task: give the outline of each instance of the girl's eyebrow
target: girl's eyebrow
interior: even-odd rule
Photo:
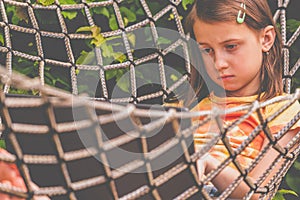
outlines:
[[[218,44],[224,44],[230,42],[237,42],[241,40],[236,38],[235,38],[233,39],[229,39],[221,42]],[[202,42],[198,42],[199,45],[210,45],[208,43]]]
[[[237,39],[233,38],[235,39],[230,39],[220,42],[220,44],[222,44],[230,42],[236,42],[240,40],[240,39],[235,38]]]
[[[199,42],[197,43],[200,45],[209,45],[207,43]]]

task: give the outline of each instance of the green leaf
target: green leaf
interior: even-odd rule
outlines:
[[[290,194],[298,197],[298,195],[295,191],[291,190],[284,189],[280,189],[278,192],[282,194]]]
[[[80,27],[75,31],[78,32],[87,32],[91,31],[92,27],[93,26],[82,26],[84,27]]]
[[[90,31],[92,32],[92,36],[95,37],[96,37],[100,34],[101,30],[101,28],[97,26],[91,26],[91,30]]]
[[[272,200],[285,200],[284,196],[282,195],[284,194],[276,193]]]
[[[56,83],[59,83],[67,88],[68,86],[69,88],[69,84],[66,82],[67,81],[60,78],[57,78],[56,81]]]
[[[92,39],[91,44],[93,44],[98,47],[105,43],[106,40],[105,39],[102,34],[97,34],[99,35],[95,35],[93,41]]]
[[[110,17],[110,15],[109,10],[105,7],[96,7],[93,11],[97,14],[101,14],[108,18]]]
[[[170,79],[174,81],[174,82],[178,80],[178,77],[176,75],[172,74],[170,75]]]
[[[298,194],[295,192],[291,190],[281,189],[280,190],[279,189],[275,195],[272,200],[285,200],[284,195],[289,194],[294,195],[298,197]]]
[[[84,27],[80,27],[75,31],[78,32],[90,32],[92,33],[92,37],[95,37],[100,34],[101,30],[101,28],[97,26],[82,26]]]
[[[3,46],[4,44],[4,38],[2,34],[0,34],[0,42]]]
[[[108,45],[105,43],[103,43],[100,48],[101,48],[103,56],[104,57],[109,57],[113,56],[113,50],[112,46]]]
[[[172,41],[168,39],[163,37],[158,37],[157,42],[159,44],[170,44],[171,42]]]
[[[45,6],[48,6],[54,4],[55,0],[38,0],[39,3]]]
[[[287,30],[292,33],[295,32],[300,25],[300,21],[293,19],[288,19],[286,23],[287,23]]]
[[[27,10],[25,8],[21,7],[16,7],[16,13],[15,13],[17,17],[21,20],[26,21],[24,22],[28,23],[29,17],[27,13]]]
[[[129,21],[128,21],[127,17],[123,17],[124,25],[125,26],[127,26]]]
[[[285,177],[286,182],[289,187],[293,190],[297,191],[299,189],[300,185],[300,180],[298,176],[294,176],[288,173]]]
[[[76,30],[76,32],[86,32],[90,31],[92,34],[93,39],[92,39],[90,43],[93,44],[98,47],[102,45],[106,40],[101,33],[101,28],[97,26],[83,26],[85,27],[81,27]]]
[[[63,11],[61,12],[63,16],[63,17],[70,20],[74,19],[77,15],[77,12],[75,11]]]
[[[117,80],[117,86],[123,91],[129,93],[130,82],[128,76],[123,76]]]
[[[59,3],[63,5],[66,4],[76,4],[76,1],[74,0],[59,0]]]
[[[17,16],[18,15],[14,15],[13,14],[12,19],[13,24],[17,24],[21,21],[20,20]]]
[[[112,15],[109,20],[109,26],[111,30],[117,30],[118,28],[117,20],[116,19],[114,15]]]
[[[300,170],[300,162],[299,161],[295,161],[295,163],[293,165],[295,169]],[[299,79],[298,81],[300,81]],[[295,79],[295,81],[296,81],[296,80]]]
[[[84,92],[89,91],[89,89],[87,85],[83,85],[82,84],[78,85],[78,90],[79,94],[86,93]]]
[[[135,22],[136,20],[136,14],[127,8],[125,7],[120,7],[120,10],[123,15],[126,16],[127,20],[128,18],[128,22]]]
[[[108,80],[109,80],[116,76],[118,71],[117,70],[119,69],[111,69],[113,70],[109,70],[105,71],[105,79]]]
[[[91,52],[87,52],[83,50],[81,53],[81,54],[76,61],[76,64],[92,64],[93,62],[94,60],[95,62],[95,55],[93,51]]]
[[[186,9],[187,11],[187,5],[189,4],[193,4],[194,2],[194,0],[182,0],[182,5],[185,11]]]
[[[171,20],[175,18],[174,14],[172,12],[169,16],[168,20]]]
[[[114,52],[113,55],[114,59],[120,62],[121,63],[125,61],[127,57],[126,58],[126,54],[125,56],[122,52]]]
[[[143,9],[142,8],[138,8],[140,9],[137,9],[135,13],[138,15],[144,16],[145,14]]]
[[[80,70],[78,69],[77,70],[76,68],[75,73],[77,76],[80,72]]]
[[[135,34],[131,33],[130,32],[127,36],[129,41],[133,46],[134,48],[136,43],[136,38]]]
[[[115,36],[107,37],[106,40],[109,41],[117,39],[120,39],[121,37],[122,36],[119,35]]]
[[[1,148],[5,149],[6,148],[5,141],[6,140],[0,140],[0,148]]]

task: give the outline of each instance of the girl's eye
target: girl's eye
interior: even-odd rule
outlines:
[[[207,53],[208,54],[212,53],[213,50],[210,48],[204,48],[200,47],[201,52]]]
[[[229,44],[231,45],[226,45],[226,49],[231,50],[235,49],[237,46],[238,45],[233,44]]]
[[[212,49],[208,48],[206,48],[203,50],[207,53],[208,53],[212,52]]]

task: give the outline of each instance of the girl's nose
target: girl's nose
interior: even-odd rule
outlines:
[[[219,71],[221,71],[227,68],[228,67],[228,63],[226,57],[227,56],[221,53],[215,53],[214,58],[215,68]]]

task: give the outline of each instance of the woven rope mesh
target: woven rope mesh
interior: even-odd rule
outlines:
[[[11,84],[17,88],[26,90],[33,89],[41,92],[42,97],[5,95],[2,91],[1,102],[2,130],[7,139],[7,147],[14,153],[9,155],[0,154],[0,159],[5,162],[16,163],[24,179],[29,192],[23,191],[14,187],[0,183],[0,190],[9,194],[30,199],[39,196],[47,195],[53,199],[96,199],[100,197],[104,199],[180,199],[211,199],[207,184],[225,167],[232,163],[236,165],[241,174],[229,187],[218,196],[219,199],[226,199],[242,180],[252,188],[244,199],[250,198],[254,192],[260,193],[262,199],[273,196],[283,176],[299,154],[299,142],[300,132],[285,146],[280,146],[277,141],[300,119],[300,111],[275,136],[269,132],[267,124],[296,101],[300,99],[300,94],[299,90],[293,95],[272,99],[260,104],[256,102],[251,105],[226,110],[227,114],[245,110],[245,115],[230,124],[224,129],[220,129],[218,134],[209,141],[203,149],[194,153],[193,134],[198,127],[210,122],[213,115],[219,122],[225,113],[220,110],[214,110],[215,116],[210,112],[187,112],[180,109],[157,107],[112,104],[107,102],[93,101],[83,97],[77,97],[53,88],[40,85],[38,80],[31,80],[16,74],[10,76],[1,68],[2,82]],[[278,102],[284,102],[284,106],[266,119],[262,119],[261,124],[256,127],[245,141],[236,150],[232,149],[227,137],[223,137],[226,132],[245,120],[251,113],[258,112],[262,108]],[[210,172],[205,179],[199,183],[195,165],[196,160],[202,156],[217,142],[222,142],[233,153],[217,169]],[[268,137],[270,142],[248,168],[241,167],[237,157],[262,130]],[[276,149],[280,153],[261,177],[255,183],[249,179],[247,172],[252,170],[271,147]],[[266,186],[260,187],[262,182],[279,163],[280,167]],[[200,116],[205,117],[197,124],[191,126],[191,117]],[[32,186],[32,182],[38,185],[38,188]]]
[[[206,117],[200,126],[208,122],[212,113],[191,113],[175,109],[165,110],[160,107],[146,107],[119,105],[102,102],[95,102],[79,97],[74,97],[64,92],[43,85],[48,84],[67,90],[74,95],[87,94],[97,100],[109,100],[114,103],[125,102],[146,103],[150,100],[161,103],[187,83],[190,67],[188,48],[186,43],[188,39],[182,25],[181,14],[181,1],[160,1],[156,10],[151,7],[151,1],[76,1],[76,5],[56,0],[47,7],[34,1],[21,1],[1,0],[0,42],[0,63],[6,67],[9,76],[15,70],[32,77],[38,77],[38,82],[15,75],[13,77],[5,76],[2,80],[4,87],[1,102],[2,129],[14,154],[7,156],[1,155],[0,160],[16,163],[25,181],[28,192],[2,184],[0,190],[7,193],[30,199],[35,196],[47,195],[52,199],[111,199],[200,199],[211,199],[208,191],[204,186],[214,178],[217,172],[232,162],[239,166],[236,156],[262,131],[267,135],[271,135],[265,125],[299,98],[299,91],[293,92],[298,85],[292,81],[299,72],[300,61],[298,55],[290,55],[292,47],[299,43],[300,27],[290,34],[286,28],[287,16],[295,1],[278,1],[274,13],[274,19],[280,24],[284,47],[284,84],[287,93],[295,93],[289,96],[270,100],[262,104],[254,103],[250,106],[227,111],[245,110],[248,114],[258,112],[258,109],[280,101],[286,102],[285,106],[268,119],[264,119],[239,148],[217,170],[210,173],[205,180],[199,182],[196,173],[195,160],[200,157],[218,141],[223,142],[230,149],[228,141],[220,136],[227,131],[220,129],[220,134],[209,142],[204,150],[197,153],[193,153],[192,134],[197,127],[191,125],[191,118],[197,115]],[[254,192],[262,193],[261,198],[274,196],[282,178],[299,153],[298,143],[300,134],[298,133],[286,147],[281,147],[270,137],[271,142],[262,152],[247,170],[240,168],[241,176],[218,196],[225,200],[240,181],[246,182],[251,188],[245,199],[250,198]],[[269,148],[275,148],[281,153],[255,185],[247,176],[247,172],[253,168]],[[97,41],[92,31],[78,31],[82,27],[95,27],[96,33],[101,28],[101,36],[107,39],[107,44],[118,44],[113,51],[115,56],[107,57],[103,48],[80,49],[92,40]],[[105,8],[117,25],[105,30],[101,18],[96,12]],[[128,23],[129,16],[124,16],[124,8],[131,6],[139,6],[141,14],[137,21]],[[259,186],[280,160],[284,160],[280,170],[264,188]],[[275,136],[280,139],[299,119],[299,113]],[[137,153],[123,160],[114,159],[114,154],[120,150]],[[40,97],[5,95],[22,89],[25,94],[40,94]],[[75,23],[67,19],[67,13],[72,13],[79,18]],[[174,159],[161,168],[160,163],[175,155]],[[230,129],[245,119],[246,115],[226,128]],[[116,79],[124,82],[127,87],[123,88],[115,83]],[[149,63],[154,66],[149,72],[144,68]],[[31,180],[38,185],[38,190],[30,184]],[[155,133],[158,138],[145,136]],[[220,112],[216,118],[221,118],[224,113]],[[142,47],[138,47],[139,41],[143,41]],[[91,137],[82,137],[88,132]],[[49,178],[49,173],[58,175]],[[139,81],[149,78],[148,82]],[[18,13],[17,19],[12,13]],[[118,79],[118,73],[123,76]],[[173,30],[168,32],[165,28]],[[293,148],[292,152],[286,151]]]

